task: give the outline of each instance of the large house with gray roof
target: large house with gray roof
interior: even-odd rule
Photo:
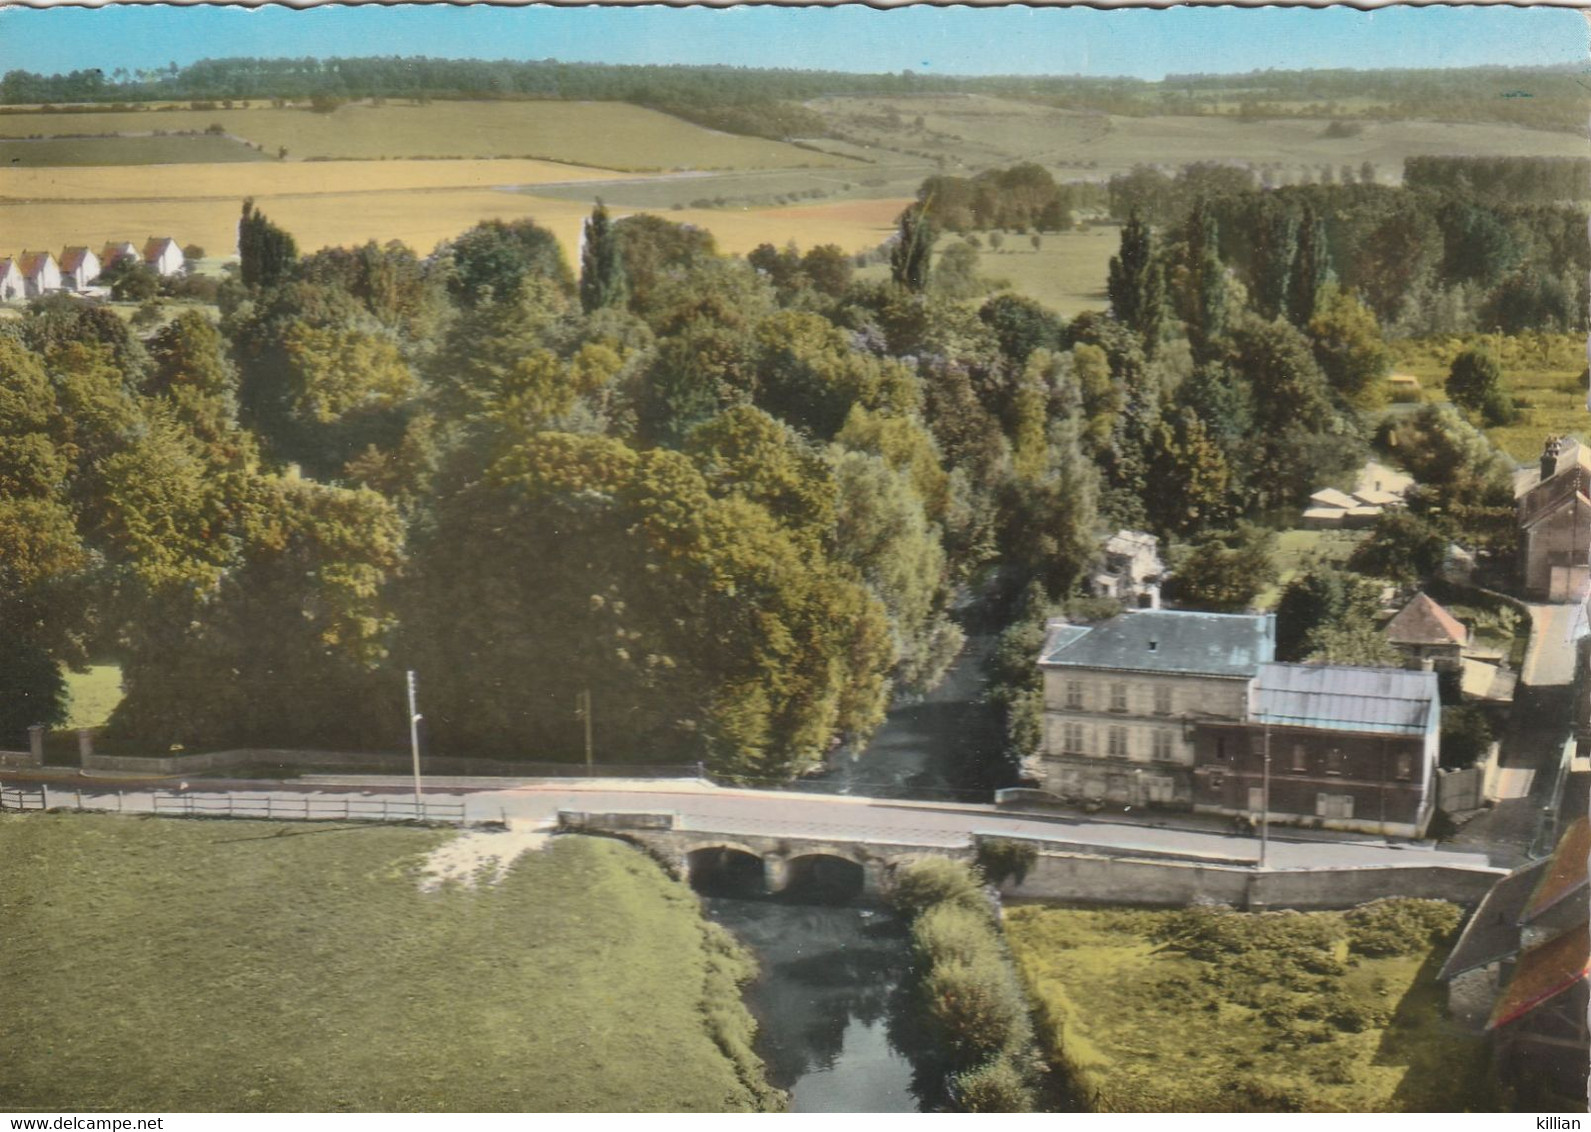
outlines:
[[[1247,689],[1247,709],[1234,719],[1206,719],[1194,724],[1194,809],[1200,812],[1314,825],[1325,828],[1402,837],[1422,837],[1433,811],[1440,728],[1438,678],[1435,672],[1388,668],[1270,663],[1262,664]]]
[[[1138,610],[1092,626],[1052,620],[1038,659],[1044,682],[1044,750],[1029,771],[1044,789],[1070,801],[1131,806],[1190,806],[1194,803],[1192,723],[1201,719],[1243,720],[1247,709],[1249,682],[1275,650],[1274,620],[1270,615],[1220,614],[1174,610]]]

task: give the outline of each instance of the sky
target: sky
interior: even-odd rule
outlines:
[[[1318,68],[1445,67],[1491,64],[1587,63],[1587,19],[1576,10],[1538,7],[1402,7],[1363,12],[1350,9],[1210,8],[1105,11],[1087,8],[807,8],[525,7],[372,4],[295,10],[162,5],[40,9],[0,6],[0,71],[62,72],[83,68],[151,67],[233,55],[282,56],[416,55],[632,63],[704,63],[871,72],[1122,75],[1155,80],[1172,73]]]

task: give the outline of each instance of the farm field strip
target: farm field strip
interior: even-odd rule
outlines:
[[[292,233],[301,250],[397,240],[426,255],[440,242],[457,236],[484,219],[532,219],[553,231],[572,260],[578,253],[581,228],[590,211],[590,202],[541,198],[522,193],[462,188],[451,191],[412,190],[365,194],[347,192],[272,198],[256,195],[256,200],[267,201],[270,219]],[[215,255],[234,255],[241,194],[207,200],[144,200],[115,204],[62,201],[4,205],[6,239],[18,247],[56,247],[169,233],[183,243],[199,243]],[[855,201],[765,210],[658,210],[668,220],[697,225],[713,232],[722,251],[741,254],[763,243],[783,244],[792,240],[803,248],[832,242],[850,253],[882,244],[893,229],[895,218],[908,201]]]
[[[693,168],[750,169],[796,167],[866,167],[847,158],[783,143],[713,131],[672,116],[625,103],[532,101],[524,102],[438,102],[423,106],[348,104],[328,114],[295,109],[133,111],[71,114],[0,114],[0,137],[52,136],[61,133],[87,134],[156,131],[201,133],[218,125],[228,134],[262,144],[271,155],[285,147],[290,158],[398,159],[407,158],[538,158],[600,167],[646,170]]]

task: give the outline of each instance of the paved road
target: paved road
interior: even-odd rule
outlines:
[[[1577,604],[1548,605],[1534,604],[1529,606],[1532,624],[1531,636],[1521,668],[1521,679],[1524,684],[1538,687],[1571,685],[1575,672],[1575,643],[1587,630],[1585,606]]]
[[[551,821],[560,809],[594,812],[633,811],[674,813],[681,828],[716,832],[798,837],[802,835],[885,844],[963,846],[973,834],[1023,836],[1112,851],[1136,851],[1218,861],[1254,862],[1260,845],[1256,839],[1219,833],[1082,819],[1017,815],[987,806],[881,800],[841,796],[729,789],[692,781],[570,781],[504,784],[499,788],[484,788],[478,781],[473,787],[434,781],[429,788],[439,798],[464,801],[469,820]],[[1282,869],[1342,867],[1440,865],[1483,869],[1491,865],[1485,853],[1395,847],[1382,842],[1303,841],[1273,837],[1267,864]],[[188,791],[196,799],[274,800],[285,811],[308,795],[331,800],[403,796],[402,779],[384,779],[360,789],[339,782],[285,784],[272,790]],[[81,793],[83,807],[150,813],[155,794],[145,789],[121,791],[84,788]],[[52,805],[72,805],[78,794],[58,787],[51,789]]]

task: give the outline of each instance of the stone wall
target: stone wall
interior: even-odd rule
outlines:
[[[1437,806],[1442,812],[1451,814],[1480,809],[1484,803],[1483,791],[1484,771],[1479,765],[1457,770],[1441,769],[1436,770]]]
[[[1307,870],[1258,870],[1251,866],[1140,855],[1114,856],[1078,851],[1059,851],[1039,841],[1040,855],[1021,884],[1008,881],[1001,890],[1010,899],[1172,907],[1201,903],[1219,903],[1241,908],[1343,909],[1385,897],[1410,896],[1448,900],[1463,905],[1475,905],[1506,871],[1419,865]]]

